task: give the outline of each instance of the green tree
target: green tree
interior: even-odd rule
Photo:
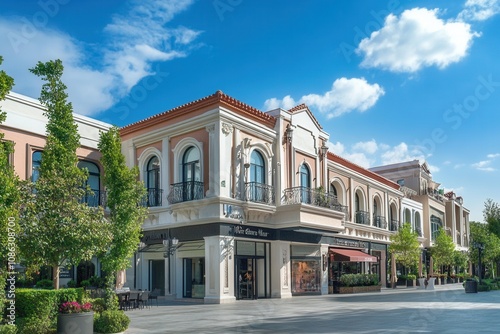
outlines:
[[[9,155],[13,153],[13,144],[8,141],[4,141],[4,133],[0,132],[0,230],[0,249],[2,256],[0,271],[0,290],[4,291],[6,281],[7,273],[5,269],[10,270],[6,265],[9,257],[9,252],[15,254],[17,250],[15,242],[9,244],[9,235],[11,239],[16,237],[18,231],[17,216],[18,218],[17,210],[19,197],[18,184],[18,180],[13,168],[9,162]],[[0,70],[0,100],[4,100],[6,95],[12,88],[14,84],[13,78],[7,75],[6,71]],[[6,119],[6,113],[0,109],[0,126]],[[5,296],[3,292],[0,296],[0,307],[4,308]],[[0,66],[4,60],[0,55]]]
[[[483,214],[484,220],[488,225],[489,231],[494,234],[498,237],[500,237],[500,208],[499,204],[495,202],[491,199],[487,199],[484,205]]]
[[[500,239],[493,233],[491,231],[488,224],[477,222],[470,222],[470,239],[469,256],[472,261],[477,264],[479,261],[479,252],[477,244],[483,244],[483,249],[481,252],[481,260],[485,267],[489,269],[490,272],[495,273],[500,259]]]
[[[452,238],[446,233],[444,229],[440,228],[435,240],[434,245],[432,248],[431,253],[434,260],[434,264],[439,267],[440,266],[451,266],[454,262],[455,249],[455,245]]]
[[[102,208],[94,208],[81,201],[86,191],[83,187],[87,178],[87,171],[77,168],[78,158],[75,150],[80,146],[76,123],[74,122],[71,103],[67,102],[66,86],[61,80],[63,66],[60,60],[41,62],[29,70],[44,81],[39,101],[47,108],[44,114],[48,120],[46,128],[47,138],[42,155],[39,177],[35,182],[27,182],[22,190],[23,202],[20,222],[22,233],[19,238],[19,244],[23,258],[32,269],[45,265],[52,266],[54,288],[59,289],[59,267],[64,264],[77,264],[85,260],[90,260],[92,256],[102,251],[110,243],[111,237],[109,223],[105,220]]]
[[[409,223],[405,223],[396,234],[391,235],[390,239],[391,243],[389,246],[389,251],[395,258],[395,262],[402,264],[406,268],[411,268],[417,266],[421,255],[420,245],[417,233],[413,232]]]
[[[107,132],[101,132],[98,146],[102,155],[101,162],[104,168],[104,183],[107,193],[107,206],[109,209],[109,219],[113,236],[113,239],[109,247],[101,258],[102,267],[108,274],[115,274],[120,270],[124,270],[130,266],[130,260],[137,248],[140,241],[142,224],[147,213],[147,208],[142,205],[146,193],[145,188],[142,182],[138,181],[138,168],[131,169],[127,167],[124,156],[121,152],[121,141],[118,128],[114,127]],[[107,277],[113,277],[113,275]]]

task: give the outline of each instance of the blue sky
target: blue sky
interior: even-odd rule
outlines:
[[[413,159],[426,160],[431,167],[434,181],[464,197],[464,203],[471,211],[471,220],[482,221],[483,203],[488,197],[499,203],[500,134],[498,130],[500,98],[500,0],[386,1],[355,0],[337,1],[162,0],[95,1],[55,0],[22,0],[1,3],[0,8],[0,54],[5,58],[2,68],[16,80],[14,91],[38,98],[42,82],[28,71],[36,62],[59,58],[66,65],[64,78],[75,112],[121,126],[200,98],[220,90],[263,111],[276,107],[287,108],[305,102],[330,136],[330,150],[366,168]]]

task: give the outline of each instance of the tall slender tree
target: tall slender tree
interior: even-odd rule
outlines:
[[[487,199],[485,203],[484,202],[485,208],[484,206],[483,213],[484,221],[488,224],[488,228],[490,232],[494,234],[500,238],[500,208],[499,204],[495,202],[491,199]]]
[[[73,118],[71,103],[67,102],[66,87],[61,80],[63,66],[60,59],[44,63],[40,62],[30,71],[45,81],[39,100],[46,108],[44,115],[49,119],[46,127],[47,139],[42,155],[39,177],[34,183],[27,183],[22,193],[23,203],[20,222],[22,231],[19,242],[23,257],[31,267],[52,266],[54,288],[59,289],[59,268],[64,264],[77,264],[81,261],[86,260],[105,249],[111,239],[109,224],[104,218],[103,209],[90,207],[81,200],[85,194],[84,186],[88,174],[77,167],[78,159],[76,151],[80,144],[77,126]]]
[[[118,271],[123,270],[130,266],[130,260],[137,248],[140,241],[142,224],[148,209],[142,205],[146,192],[142,182],[138,181],[138,168],[131,169],[127,167],[124,156],[121,151],[121,141],[118,128],[114,127],[107,132],[100,133],[100,141],[98,146],[102,155],[101,162],[104,168],[104,183],[107,193],[107,200],[106,204],[109,209],[109,215],[108,220],[110,220],[113,239],[105,254],[101,258],[102,267],[108,274],[116,274]],[[111,279],[114,275],[108,275]]]
[[[420,245],[417,233],[413,232],[409,223],[405,223],[396,234],[391,235],[390,239],[391,243],[389,246],[389,251],[395,258],[395,262],[402,264],[405,268],[409,268],[417,266],[421,255]]]
[[[4,141],[4,133],[0,132],[0,230],[0,247],[1,257],[0,276],[0,291],[4,291],[7,271],[4,269],[11,270],[5,266],[9,257],[9,253],[14,256],[17,249],[15,239],[18,231],[17,216],[18,218],[17,210],[19,197],[18,184],[18,179],[11,164],[9,162],[9,155],[13,153],[13,147],[12,143],[8,141]],[[0,100],[4,100],[6,95],[12,88],[14,84],[14,79],[1,69],[0,74]],[[0,126],[6,119],[6,113],[0,109]],[[4,308],[5,296],[3,292],[0,296],[0,307]],[[0,66],[4,60],[0,55]],[[9,242],[9,236],[10,240],[15,242]]]
[[[437,266],[450,266],[454,263],[455,245],[452,238],[447,234],[445,230],[441,228],[438,233],[435,240],[434,245],[431,250],[431,253],[434,260],[434,264]]]

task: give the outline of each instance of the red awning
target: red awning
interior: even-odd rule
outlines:
[[[330,248],[330,253],[333,254],[333,261],[346,262],[378,262],[377,257],[368,254],[358,250],[348,249],[344,249]]]

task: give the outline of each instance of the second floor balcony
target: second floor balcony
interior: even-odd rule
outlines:
[[[390,231],[398,231],[399,227],[399,221],[395,220],[391,220],[389,225]]]
[[[379,228],[386,229],[387,227],[387,222],[385,217],[383,216],[381,216],[375,215],[373,221],[373,226]]]
[[[185,182],[182,182],[171,184],[169,194],[167,198],[170,204],[174,204],[188,201],[199,200],[204,198],[204,183],[199,181],[189,181]]]
[[[148,207],[155,207],[162,206],[162,203],[163,189],[155,188],[148,188],[147,190],[146,197],[145,197],[143,205],[147,206]]]
[[[259,203],[270,205],[275,205],[274,187],[269,185],[255,182],[246,182],[245,185],[245,196],[244,200]]]
[[[297,204],[301,203],[326,208],[345,213],[347,217],[348,210],[347,206],[341,205],[338,201],[335,195],[318,190],[299,186],[301,187],[296,187],[285,189],[283,198],[282,203],[284,205]]]
[[[370,220],[369,213],[365,211],[357,210],[359,211],[356,211],[355,219],[355,223],[360,224],[366,225],[370,225]]]

